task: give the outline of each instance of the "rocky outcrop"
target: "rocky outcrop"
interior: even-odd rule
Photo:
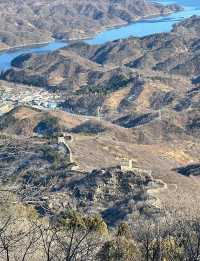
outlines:
[[[158,188],[162,188],[163,184],[155,180],[149,175],[140,173],[140,175],[131,171],[123,172],[119,166],[107,169],[95,170],[90,173],[88,173],[83,177],[73,179],[67,183],[56,187],[57,190],[67,191],[67,195],[72,195],[68,197],[69,203],[74,205],[77,209],[86,213],[100,213],[109,226],[114,226],[123,221],[130,221],[134,214],[138,212],[144,215],[155,215],[156,210],[151,203],[157,200],[153,196],[149,196],[148,191]]]

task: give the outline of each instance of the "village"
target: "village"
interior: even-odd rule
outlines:
[[[60,102],[62,101],[61,97],[57,94],[53,93],[51,93],[41,88],[37,87],[38,88],[12,83],[8,83],[4,81],[0,81],[0,115],[1,115],[9,111],[15,107],[21,105],[25,105],[33,107],[40,109],[54,109],[58,107]]]

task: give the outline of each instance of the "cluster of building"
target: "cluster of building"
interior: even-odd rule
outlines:
[[[49,92],[41,88],[31,87],[0,81],[0,115],[8,111],[14,107],[21,105],[25,105],[41,109],[53,109],[57,108],[60,102],[62,101],[60,96],[56,94],[52,93]]]

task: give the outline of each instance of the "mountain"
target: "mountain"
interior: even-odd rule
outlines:
[[[199,106],[200,92],[198,80],[200,76],[199,57],[199,29],[200,21],[199,17],[193,17],[176,25],[170,33],[163,33],[140,38],[132,38],[112,42],[98,46],[90,46],[84,43],[76,43],[49,54],[31,54],[19,56],[12,61],[13,68],[6,71],[3,75],[4,80],[46,87],[47,90],[53,90],[61,95],[65,101],[60,103],[60,108],[73,113],[95,116],[99,113],[102,118],[126,128],[143,128],[141,132],[151,132],[149,143],[156,140],[155,130],[150,127],[155,122],[161,121],[160,132],[163,140],[167,141],[174,136],[181,139],[186,138],[199,138]]]
[[[133,37],[100,45],[91,46],[83,42],[73,42],[66,47],[53,52],[37,54],[31,53],[20,55],[12,61],[12,68],[0,74],[0,260],[7,260],[119,260],[123,261],[156,260],[197,260],[199,256],[199,237],[200,141],[200,51],[200,17],[194,16],[175,25],[169,33],[156,34],[140,38]],[[28,43],[55,38],[85,37],[106,27],[129,22],[151,14],[162,14],[180,9],[175,5],[166,6],[141,0],[82,0],[78,1],[20,0],[0,1],[0,30],[1,48],[20,43]]]
[[[78,39],[92,36],[98,32],[103,30],[107,27],[115,26],[127,23],[148,16],[157,15],[161,15],[180,10],[180,7],[176,5],[172,5],[164,6],[142,0],[103,0],[99,1],[85,0],[78,0],[68,1],[70,0],[44,1],[40,0],[38,1],[28,0],[24,1],[18,0],[12,0],[8,1],[2,0],[0,3],[0,37],[2,48],[19,45],[50,41],[54,39]]]
[[[170,33],[163,33],[140,38],[132,38],[111,42],[103,45],[91,46],[84,43],[75,43],[49,54],[32,54],[19,56],[12,61],[13,68],[5,72],[3,76],[4,80],[42,86],[49,91],[54,91],[61,96],[63,101],[59,103],[59,108],[74,114],[79,114],[96,117],[97,116],[121,128],[120,132],[134,133],[133,139],[134,143],[151,145],[156,146],[161,143],[166,144],[180,144],[180,163],[190,164],[192,160],[198,161],[196,145],[190,152],[187,144],[199,144],[199,112],[200,90],[198,80],[200,73],[198,65],[198,47],[200,18],[195,16],[176,25]],[[97,132],[104,133],[104,126],[89,121],[75,126],[73,132],[78,133],[85,132],[91,134]],[[169,154],[179,154],[171,147]],[[121,134],[117,136],[122,138]]]
[[[174,199],[181,194],[191,197],[199,191],[198,175],[189,179],[184,173],[184,169],[196,173],[192,166],[198,163],[199,152],[199,139],[177,131],[174,125],[167,125],[165,121],[155,120],[151,123],[135,128],[125,128],[113,123],[93,117],[72,114],[58,110],[49,111],[37,109],[25,106],[19,106],[0,117],[0,145],[1,161],[0,168],[4,170],[0,178],[1,182],[12,184],[14,179],[19,186],[31,181],[40,190],[43,183],[49,180],[48,192],[44,196],[44,201],[56,211],[63,208],[63,204],[69,203],[73,207],[88,213],[101,213],[110,225],[115,225],[124,219],[129,220],[135,212],[128,207],[132,199],[140,201],[138,210],[145,215],[155,215],[162,204],[172,204],[168,196],[173,194]],[[69,149],[63,144],[58,142],[58,137],[71,137],[71,140],[66,140]],[[149,191],[146,195],[140,186],[144,182],[145,190]],[[128,161],[133,159],[133,165],[130,169]],[[111,213],[116,213],[116,219],[111,219]],[[52,195],[56,199],[53,203],[51,199]],[[108,191],[111,196],[107,199]],[[90,196],[90,203],[86,204]]]
[[[156,180],[152,177],[150,172],[145,172],[143,177],[135,170],[130,171],[120,168],[120,161],[115,166],[114,155],[107,158],[113,161],[113,167],[107,167],[101,168],[105,163],[100,164],[98,170],[93,169],[102,158],[100,151],[96,151],[95,147],[98,146],[101,151],[102,148],[101,143],[110,137],[115,140],[116,145],[122,142],[130,142],[129,131],[105,121],[98,122],[95,118],[86,119],[82,116],[77,116],[60,111],[44,111],[25,106],[19,106],[4,115],[0,117],[0,126],[1,130],[0,141],[0,149],[1,159],[0,168],[5,170],[0,177],[0,182],[11,186],[12,182],[15,181],[15,186],[21,187],[18,196],[23,198],[26,194],[28,198],[40,196],[34,200],[43,201],[42,205],[46,205],[50,210],[58,213],[64,211],[66,206],[76,209],[80,212],[93,214],[97,213],[102,215],[110,226],[116,226],[123,220],[129,221],[135,213],[139,212],[143,215],[154,215],[157,211],[157,206],[154,206],[158,199],[154,196],[153,190],[163,189],[164,183]],[[73,137],[68,142],[68,147],[63,143],[57,141],[59,136],[64,134]],[[89,147],[88,140],[93,138],[93,146]],[[42,193],[44,186],[48,186],[48,191],[45,190],[45,194]],[[138,204],[136,209],[131,203],[133,201]],[[96,159],[88,160],[92,153]],[[80,142],[83,142],[82,146],[83,154],[80,151]],[[34,192],[29,190],[31,185],[35,187]],[[81,163],[89,164],[87,170]],[[96,140],[99,134],[102,136],[102,140]],[[41,205],[36,203],[36,207],[41,207]],[[52,196],[55,198],[52,202]],[[84,156],[85,160],[80,157]],[[37,189],[38,193],[34,194]]]
[[[27,193],[26,181],[31,181],[34,187],[41,189],[47,184],[48,192],[42,195],[42,202],[57,213],[68,205],[85,213],[100,213],[112,227],[123,221],[129,221],[138,211],[148,217],[156,215],[161,216],[161,205],[175,209],[179,207],[177,200],[181,197],[190,199],[199,194],[199,159],[200,152],[199,139],[200,119],[199,106],[200,102],[199,67],[199,17],[192,17],[174,26],[170,33],[157,34],[141,38],[132,38],[111,42],[103,45],[91,46],[81,42],[72,44],[67,47],[48,54],[31,54],[21,55],[12,61],[13,67],[2,74],[1,84],[8,86],[3,91],[2,97],[6,97],[5,93],[19,90],[20,94],[27,88],[39,92],[43,89],[42,98],[48,95],[51,102],[54,96],[59,98],[56,109],[45,108],[31,101],[32,106],[26,104],[27,96],[19,98],[18,104],[13,105],[13,109],[0,116],[0,145],[2,175],[1,179],[4,184],[10,184],[15,180],[20,188]],[[180,205],[188,208],[188,199]],[[32,92],[33,97],[39,98]]]

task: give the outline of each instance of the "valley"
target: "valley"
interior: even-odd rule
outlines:
[[[191,189],[188,182],[184,183],[185,177],[179,177],[174,169],[188,166],[199,163],[199,85],[198,80],[200,71],[198,65],[199,18],[195,16],[176,25],[170,33],[157,34],[139,38],[135,37],[106,43],[102,45],[90,45],[82,42],[72,43],[67,46],[49,53],[22,54],[12,60],[12,67],[1,74],[1,97],[2,101],[1,112],[1,131],[13,135],[27,136],[34,137],[37,126],[34,119],[42,119],[50,111],[57,122],[66,121],[66,126],[60,126],[66,132],[73,133],[75,138],[72,147],[76,161],[81,171],[91,171],[95,169],[109,168],[123,163],[123,159],[137,159],[136,168],[150,170],[155,178],[162,179],[170,188],[172,184],[178,184],[173,180],[179,180],[185,185],[179,185],[182,189],[190,193]],[[23,111],[17,114],[19,118],[15,116],[15,107]],[[80,122],[77,126],[69,126],[74,120]],[[30,113],[31,108],[39,111],[35,114]],[[153,166],[151,162],[160,162]],[[11,91],[16,89],[16,94]],[[55,127],[56,132],[60,127]],[[63,119],[58,118],[62,115]],[[109,154],[104,157],[105,153]]]
[[[4,9],[1,13],[0,37],[3,48],[45,41],[51,42],[43,45],[20,48],[3,51],[0,55],[0,199],[1,206],[0,225],[0,260],[4,261],[8,251],[12,260],[97,261],[107,260],[112,261],[176,261],[196,261],[199,254],[190,251],[187,245],[191,244],[194,249],[198,248],[199,233],[200,145],[200,28],[199,4],[195,7],[195,1],[185,2],[185,10],[181,8],[182,0],[175,2],[162,0],[158,3],[134,0],[84,1],[12,1],[8,3],[3,0],[0,4]],[[10,239],[14,246],[6,251],[2,241],[4,237]],[[24,259],[20,257],[18,249],[23,249]],[[107,29],[117,25],[123,25],[122,27]],[[14,15],[8,19],[7,12]],[[10,219],[13,223],[7,229]],[[148,247],[145,240],[152,243]]]

